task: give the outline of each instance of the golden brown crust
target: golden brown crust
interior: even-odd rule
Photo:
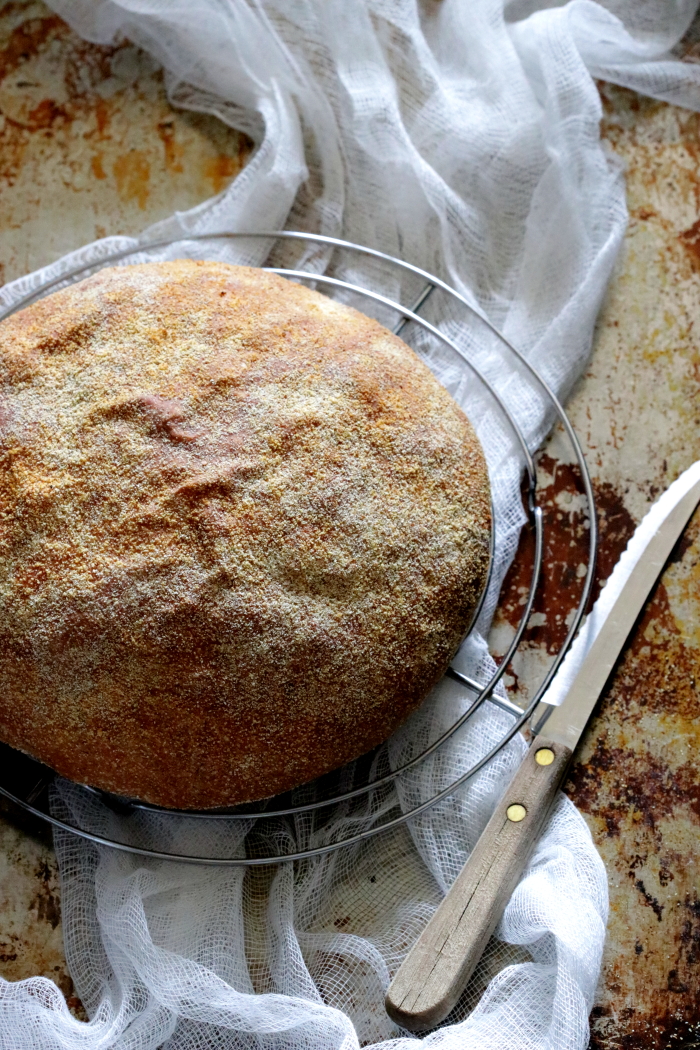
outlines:
[[[490,516],[487,477],[481,448],[465,416],[412,351],[375,322],[312,291],[261,271],[215,263],[175,262],[107,269],[8,318],[0,333],[0,738],[42,760],[69,778],[166,806],[206,808],[269,796],[334,768],[385,739],[417,706],[444,670],[469,622],[487,571]]]

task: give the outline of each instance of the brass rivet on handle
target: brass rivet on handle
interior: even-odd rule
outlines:
[[[506,814],[508,819],[513,822],[520,822],[525,818],[527,811],[525,807],[521,804],[511,804],[507,809]]]
[[[544,747],[537,750],[535,754],[535,762],[541,766],[547,766],[553,763],[555,755],[551,748]]]

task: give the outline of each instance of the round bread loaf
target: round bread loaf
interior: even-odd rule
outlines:
[[[490,518],[488,479],[481,447],[464,413],[410,349],[376,322],[315,292],[263,271],[208,262],[177,261],[106,269],[11,316],[0,327],[0,738],[76,781],[169,807],[206,809],[271,796],[339,766],[384,740],[417,707],[443,672],[468,626],[488,572]]]

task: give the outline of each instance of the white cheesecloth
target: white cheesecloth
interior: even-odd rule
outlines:
[[[562,396],[569,391],[589,354],[593,326],[626,225],[623,173],[599,142],[601,107],[594,76],[700,110],[700,66],[679,59],[678,45],[695,16],[698,0],[581,0],[549,5],[533,0],[180,0],[50,0],[53,7],[83,37],[104,44],[125,36],[163,64],[172,104],[209,112],[250,135],[257,148],[247,166],[223,193],[148,230],[148,238],[214,230],[299,229],[338,236],[383,250],[434,272],[483,309]],[[142,860],[57,832],[66,958],[90,1023],[73,1019],[57,987],[45,977],[0,984],[0,1049],[5,1050],[295,1050],[408,1049],[419,1038],[399,1031],[382,1008],[385,989],[402,958],[462,865],[524,748],[518,738],[465,789],[412,824],[316,860],[255,873]],[[477,992],[445,1026],[422,1039],[426,1047],[444,1050],[566,1050],[585,1047],[608,910],[605,872],[583,820],[562,795],[481,965],[482,984],[503,965],[472,1012]],[[514,454],[468,385],[453,390],[477,424],[489,460],[498,521],[495,581],[501,582],[522,522]],[[399,784],[399,802],[408,807],[448,783],[497,740],[512,717],[488,704],[442,756]],[[388,748],[393,761],[417,749],[437,724],[448,724],[470,698],[445,682]],[[498,373],[494,378],[535,450],[551,422],[536,398],[519,398],[517,386]],[[7,305],[49,274],[137,241],[109,237],[1,290],[0,300]],[[220,242],[203,249],[191,241],[156,257],[204,254],[235,262],[263,263],[250,247]],[[483,639],[494,607],[489,601],[460,661],[474,677],[487,674],[489,659]],[[67,813],[85,803],[66,783],[54,793],[54,812]],[[80,818],[107,829],[117,817],[97,804]],[[298,849],[318,841],[315,829],[301,822],[291,834]],[[486,339],[481,352],[484,368],[498,363]],[[238,825],[220,829],[235,848]],[[376,289],[399,296],[401,287]]]

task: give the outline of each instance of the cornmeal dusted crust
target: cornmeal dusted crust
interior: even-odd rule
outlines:
[[[481,448],[464,413],[410,349],[374,321],[313,291],[259,270],[206,262],[180,261],[107,269],[8,318],[0,331],[0,738],[80,782],[170,807],[207,808],[270,796],[337,767],[391,735],[440,677],[469,624],[487,572],[490,519],[488,480]]]

